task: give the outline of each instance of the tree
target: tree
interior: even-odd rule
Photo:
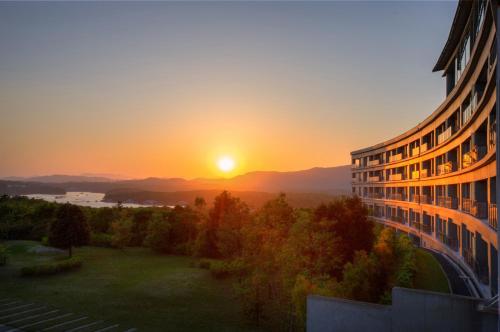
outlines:
[[[115,221],[111,224],[112,232],[113,232],[112,239],[112,246],[118,248],[122,249],[129,245],[132,237],[132,221],[128,218],[120,219]]]
[[[213,208],[209,212],[209,217],[207,225],[209,233],[214,232],[217,251],[212,255],[215,257],[219,256],[225,258],[235,257],[241,255],[243,242],[242,227],[249,219],[249,210],[247,205],[238,198],[232,196],[229,192],[225,191],[218,195],[215,199]]]
[[[89,227],[82,211],[78,206],[67,203],[60,206],[57,212],[55,220],[51,223],[49,231],[49,243],[55,247],[68,250],[69,257],[72,257],[72,248],[75,246],[81,246],[89,243],[90,236]]]
[[[204,198],[199,196],[198,195],[195,199],[194,203],[195,207],[199,210],[203,210],[205,208],[206,204],[206,202]]]
[[[161,213],[154,213],[151,221],[148,226],[148,230],[145,242],[151,249],[157,252],[164,253],[170,253],[172,249],[172,241],[171,236],[172,230],[172,226],[164,217]]]

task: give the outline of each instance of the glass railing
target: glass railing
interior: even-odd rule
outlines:
[[[442,175],[453,172],[453,163],[451,162],[448,162],[441,164],[437,166],[437,175]]]
[[[463,154],[462,163],[462,167],[465,168],[469,167],[478,161],[487,154],[487,150],[486,146],[474,146],[471,151],[467,152]]]
[[[439,196],[437,200],[437,204],[438,206],[450,209],[458,209],[458,198],[456,197],[443,196]]]
[[[496,204],[491,204],[490,202],[488,209],[488,220],[489,224],[492,228],[496,230],[498,229],[497,210]]]
[[[450,126],[440,134],[439,133],[437,140],[439,145],[440,144],[442,143],[448,139],[452,136],[452,127]]]
[[[469,121],[472,116],[473,112],[473,108],[471,104],[468,105],[466,109],[463,110],[463,122],[461,123],[465,124]]]
[[[402,160],[403,158],[403,154],[401,153],[400,153],[393,155],[389,156],[389,162],[393,162]]]
[[[390,174],[389,176],[389,180],[392,181],[401,181],[403,177],[401,173],[398,173],[394,174]]]

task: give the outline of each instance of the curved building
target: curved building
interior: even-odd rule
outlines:
[[[497,59],[495,18],[497,7],[496,1],[466,1],[460,0],[448,38],[433,70],[444,73],[447,95],[441,105],[428,117],[415,127],[388,141],[352,152],[352,192],[361,198],[375,220],[407,233],[422,246],[436,250],[446,255],[467,275],[475,286],[478,296],[489,297],[497,293],[497,264],[498,246],[497,242],[496,169],[496,65]]]

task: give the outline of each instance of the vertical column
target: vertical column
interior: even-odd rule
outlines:
[[[500,195],[498,191],[500,187],[500,164],[498,158],[500,155],[500,98],[500,64],[499,60],[500,48],[500,33],[498,28],[500,25],[500,8],[498,3],[499,2],[495,1],[491,3],[496,13],[496,56],[497,60],[496,77],[496,101],[497,99],[496,108],[496,133],[497,131],[496,140],[496,160],[497,158],[496,167],[496,188],[497,192],[496,195],[496,199],[497,207],[500,206]],[[497,288],[498,286],[497,294],[500,294],[500,273],[497,273]],[[497,227],[497,249],[500,242],[500,227]],[[497,255],[497,259],[499,264],[497,264],[497,270],[500,266],[500,255]],[[500,316],[500,305],[498,305],[498,312]],[[500,332],[500,324],[498,324],[498,331]]]

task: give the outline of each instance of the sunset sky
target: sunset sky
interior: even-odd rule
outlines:
[[[351,150],[374,144],[403,132],[421,121],[435,109],[444,98],[445,84],[440,73],[431,73],[432,68],[446,40],[457,2],[205,2],[175,3],[0,3],[0,176],[24,176],[54,174],[106,173],[134,177],[220,177],[216,162],[220,156],[232,156],[236,163],[234,174],[257,170],[297,170],[320,166],[325,167],[348,164]]]

